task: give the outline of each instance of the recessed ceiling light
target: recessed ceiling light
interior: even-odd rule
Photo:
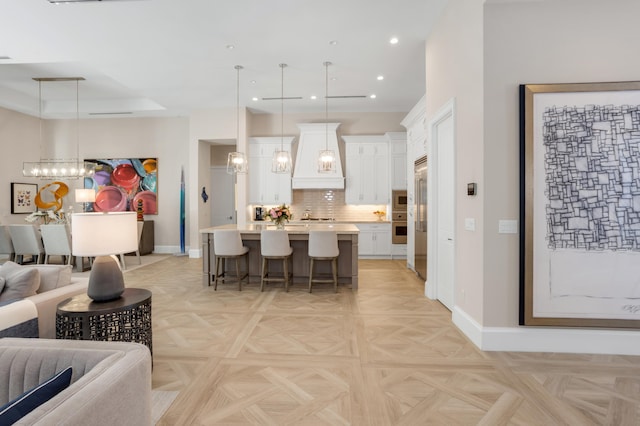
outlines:
[[[336,40],[332,40],[328,43],[333,46],[334,46],[338,44],[338,41]]]
[[[371,99],[375,99],[377,96],[374,94],[372,94],[369,96]]]
[[[256,80],[251,80],[250,83],[252,84],[256,84]]]
[[[317,96],[315,95],[311,95],[310,98],[312,100],[316,100],[317,98]]]
[[[260,99],[258,97],[254,97],[253,96],[252,101],[257,101]]]
[[[398,43],[399,41],[400,40],[396,37],[392,37],[389,41],[390,44],[394,45]]]
[[[335,77],[331,77],[331,81],[337,81],[337,78]]]
[[[234,45],[230,44],[228,45],[226,45],[226,49],[231,50],[232,50],[236,47]]]
[[[380,81],[384,80],[384,76],[382,75],[378,75],[377,78],[378,81]]]

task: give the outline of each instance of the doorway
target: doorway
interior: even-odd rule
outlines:
[[[441,109],[430,122],[429,127],[431,138],[431,157],[433,160],[431,170],[431,190],[427,192],[434,198],[428,202],[430,210],[429,234],[427,264],[428,277],[426,293],[428,297],[439,300],[450,310],[454,308],[455,282],[455,221],[456,215],[455,200],[455,104],[453,99],[446,104]]]
[[[211,226],[217,226],[236,223],[235,195],[234,192],[234,176],[226,172],[226,166],[213,166],[211,169],[210,201],[211,215]]]

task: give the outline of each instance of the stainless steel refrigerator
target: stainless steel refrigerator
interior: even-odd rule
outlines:
[[[427,272],[427,157],[424,156],[415,161],[415,212],[414,216],[415,220],[415,259],[414,263],[416,272],[421,278],[426,280]]]

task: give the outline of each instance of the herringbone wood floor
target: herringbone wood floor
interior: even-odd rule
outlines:
[[[217,292],[201,286],[201,260],[175,257],[126,273],[126,286],[147,288],[153,291],[154,358],[153,389],[181,391],[159,424],[166,425],[466,425],[640,425],[640,357],[525,353],[487,353],[477,350],[450,321],[450,312],[437,302],[425,298],[420,281],[399,261],[360,261],[360,290],[340,288],[338,293],[319,287],[310,295],[303,284],[295,285],[288,294],[275,284],[260,294],[259,283],[252,283],[239,292],[234,284],[220,285]]]

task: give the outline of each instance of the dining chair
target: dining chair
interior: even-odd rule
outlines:
[[[339,253],[337,234],[335,231],[309,231],[308,255],[310,260],[309,279],[309,291],[311,294],[313,283],[334,283],[334,292],[337,292],[337,260]],[[314,265],[316,261],[331,261],[332,278],[329,279],[314,277]]]
[[[8,225],[9,231],[14,248],[17,263],[24,264],[24,256],[29,255],[34,259],[35,263],[42,263],[44,256],[44,248],[38,230],[32,225],[28,225]]]
[[[217,290],[218,281],[220,278],[224,284],[227,273],[225,270],[225,263],[226,259],[235,259],[236,273],[235,278],[238,284],[238,290],[242,291],[242,281],[245,277],[249,283],[249,262],[248,258],[249,248],[243,245],[239,230],[216,230],[214,234],[214,243],[213,250],[215,258],[215,274],[214,291]],[[240,272],[239,259],[245,257],[245,264],[246,270],[242,276]]]
[[[289,268],[289,262],[292,256],[293,250],[290,245],[287,230],[262,230],[260,243],[261,247],[262,262],[261,275],[261,283],[260,290],[263,291],[265,282],[284,282],[285,291],[289,292],[289,286],[292,279],[292,272]],[[283,271],[282,276],[272,276],[269,272],[269,260],[281,260]]]
[[[7,230],[6,226],[0,226],[0,255],[8,255],[8,260],[13,261],[15,258],[15,253],[11,238]]]
[[[46,224],[40,226],[40,230],[44,247],[45,254],[44,259],[44,264],[48,263],[51,256],[62,256],[62,262],[71,265],[73,259],[71,246],[71,237],[67,225],[63,224]]]

